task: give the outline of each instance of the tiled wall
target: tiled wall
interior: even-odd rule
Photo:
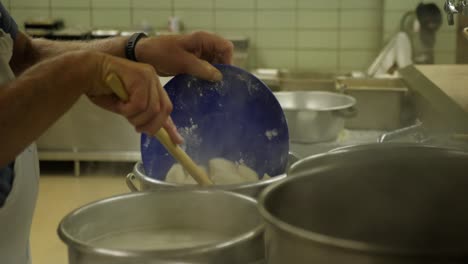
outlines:
[[[277,67],[325,72],[344,72],[352,70],[363,70],[372,62],[383,44],[384,34],[389,35],[397,24],[399,15],[407,8],[413,7],[417,1],[401,0],[11,0],[3,2],[19,23],[30,17],[63,17],[68,25],[77,25],[89,27],[117,27],[124,28],[139,27],[143,24],[151,24],[157,29],[165,29],[169,15],[179,16],[189,31],[201,29],[213,31],[226,36],[245,35],[251,39],[250,67]],[[438,61],[447,60],[449,50],[445,50],[446,45],[439,44],[437,49],[442,52],[437,57]],[[389,11],[390,15],[383,15],[383,11]],[[410,1],[412,5],[403,5]],[[443,34],[450,34],[449,30]]]
[[[444,0],[435,0],[431,2],[437,3],[442,13],[443,19],[443,24],[440,30],[438,31],[435,49],[435,63],[442,64],[451,64],[455,63],[456,37],[456,26],[448,26],[445,13],[443,13],[443,6]],[[399,29],[401,17],[409,10],[414,10],[420,1],[421,0],[385,0],[384,7],[384,40],[387,40]]]

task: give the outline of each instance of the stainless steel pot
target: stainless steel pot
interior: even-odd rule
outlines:
[[[353,147],[304,159],[292,166],[289,178],[266,189],[259,198],[259,209],[266,222],[265,239],[268,264],[285,263],[301,264],[306,263],[350,264],[385,263],[465,263],[468,259],[468,206],[467,199],[468,177],[468,153],[455,150],[417,145],[397,144],[388,143]]]
[[[288,124],[290,138],[291,142],[308,143],[313,143],[334,140],[344,128],[345,124],[345,119],[356,115],[356,111],[354,107],[356,100],[350,96],[336,93],[326,92],[311,91],[309,92],[280,92],[274,93],[284,111]]]
[[[233,192],[256,198],[264,188],[285,178],[286,178],[286,174],[279,175],[271,178],[271,179],[257,182],[241,184],[223,185],[216,185],[208,187],[203,187],[196,185],[187,185],[170,183],[158,180],[145,175],[145,174],[142,162],[137,162],[132,173],[129,173],[126,178],[126,183],[130,190],[134,192],[139,191],[149,191],[170,189],[187,190],[221,190]],[[288,160],[288,167],[300,159],[294,153],[289,153]],[[139,184],[139,188],[135,187]]]
[[[261,217],[258,213],[255,200],[237,194],[218,191],[202,191],[182,192],[172,191],[126,194],[102,200],[85,206],[74,211],[65,217],[60,224],[58,231],[60,238],[68,245],[69,264],[112,264],[209,263],[260,263],[264,258],[263,241],[262,237],[263,229]],[[167,243],[173,243],[174,247],[161,248],[158,241],[164,233],[168,238]],[[216,234],[216,239],[208,238],[202,234]],[[204,244],[200,241],[211,241]],[[177,246],[182,242],[185,246]]]

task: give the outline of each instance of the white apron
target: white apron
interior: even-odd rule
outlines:
[[[14,168],[15,174],[11,191],[4,205],[0,210],[0,264],[26,264],[31,263],[29,248],[29,239],[32,219],[38,192],[39,174],[39,167],[36,148],[34,144],[24,150],[16,159]],[[14,74],[9,66],[9,62],[12,54],[13,42],[10,36],[0,29],[0,84],[10,81],[14,79]]]

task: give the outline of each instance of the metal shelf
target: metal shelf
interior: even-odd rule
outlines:
[[[39,149],[38,151],[39,161],[74,161],[74,172],[75,176],[80,176],[80,162],[85,161],[103,161],[126,162],[136,162],[141,160],[141,156],[140,152],[134,151],[93,151],[53,150],[43,150]]]

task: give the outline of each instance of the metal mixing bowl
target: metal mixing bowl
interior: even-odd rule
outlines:
[[[128,264],[143,263],[147,264],[174,263],[230,263],[234,264],[253,263],[258,263],[264,259],[263,241],[262,237],[263,229],[261,217],[258,213],[255,199],[237,194],[218,191],[173,191],[145,192],[121,195],[95,202],[82,207],[69,214],[61,221],[58,231],[60,238],[68,245],[69,264]],[[173,248],[163,248],[153,247],[153,239],[158,239],[165,231],[170,238],[167,243],[176,243]],[[216,235],[217,239],[203,244],[204,236],[200,236],[203,232]],[[186,242],[194,240],[193,245]],[[179,247],[177,243],[182,243],[185,245]],[[177,233],[180,238],[175,239]]]
[[[330,92],[308,91],[302,92],[278,92],[274,93],[280,104],[285,114],[288,123],[290,142],[307,143],[314,143],[334,140],[344,128],[346,118],[352,117],[356,115],[356,110],[354,107],[356,100],[351,96]]]
[[[152,178],[146,175],[144,171],[143,164],[140,162],[136,162],[133,172],[127,175],[126,180],[127,185],[131,191],[148,191],[172,189],[185,190],[214,190],[212,189],[234,192],[256,198],[260,194],[263,189],[272,184],[280,181],[286,177],[286,174],[275,176],[270,179],[261,181],[241,184],[223,185],[216,185],[208,187],[204,187],[196,185],[187,185],[170,183]],[[292,153],[289,153],[288,160],[288,168],[294,163],[299,160],[298,156]],[[139,188],[135,187],[139,184]]]

